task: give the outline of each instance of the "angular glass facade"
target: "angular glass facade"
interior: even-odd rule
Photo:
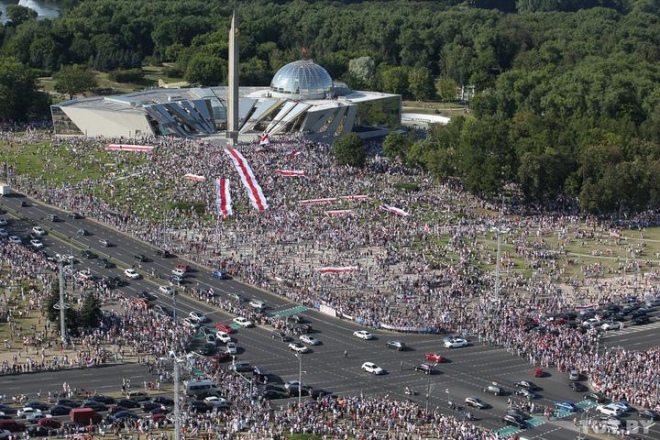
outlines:
[[[322,67],[309,60],[304,59],[293,62],[284,66],[276,73],[271,82],[271,88],[272,96],[279,97],[284,97],[294,99],[323,99],[328,98],[333,86],[333,81],[328,72]]]

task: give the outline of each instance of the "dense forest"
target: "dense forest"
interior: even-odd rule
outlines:
[[[660,1],[640,0],[304,1],[243,0],[239,2],[187,0],[66,0],[58,20],[40,20],[20,6],[7,7],[7,24],[1,29],[0,68],[0,119],[21,119],[39,116],[46,101],[36,89],[36,78],[76,66],[111,73],[133,71],[146,64],[167,64],[170,74],[196,84],[214,85],[226,82],[227,36],[232,8],[237,6],[240,18],[241,84],[266,86],[279,67],[300,57],[302,47],[334,77],[354,87],[402,94],[407,99],[454,101],[461,86],[474,86],[475,96],[469,103],[469,113],[444,127],[433,127],[425,140],[414,139],[392,134],[385,144],[387,154],[415,166],[426,168],[438,179],[460,179],[470,191],[494,198],[513,183],[529,202],[550,206],[571,196],[589,213],[633,213],[660,206]]]

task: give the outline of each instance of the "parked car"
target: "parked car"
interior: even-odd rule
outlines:
[[[574,368],[573,368],[569,370],[569,380],[572,381],[576,381],[580,380],[580,374],[578,370]]]
[[[308,347],[298,342],[292,342],[288,344],[288,348],[293,351],[297,353],[307,353],[310,351]]]
[[[607,399],[603,394],[596,392],[590,392],[583,395],[584,399],[599,403],[603,403],[603,402],[607,401]],[[578,383],[576,382],[571,382],[574,383]]]
[[[596,407],[596,411],[601,414],[609,416],[614,416],[618,417],[622,415],[623,415],[624,412],[618,407],[612,404],[607,404],[609,405],[599,405]]]
[[[502,420],[503,420],[505,424],[510,426],[514,426],[520,429],[524,429],[528,426],[527,425],[526,421],[518,417],[511,415],[508,414],[504,415]]]
[[[538,389],[537,385],[530,381],[525,380],[521,380],[514,383],[515,388],[524,388],[533,391]]]
[[[519,388],[515,390],[515,395],[523,397],[529,400],[536,398],[536,394],[526,388]]]
[[[574,403],[566,401],[560,401],[555,403],[555,407],[559,410],[563,410],[567,411],[576,412],[578,411],[578,409]]]
[[[254,323],[248,319],[244,317],[237,317],[233,319],[234,323],[246,328],[253,327]]]
[[[298,338],[302,341],[307,344],[314,346],[319,345],[321,342],[313,336],[307,334],[303,334]]]

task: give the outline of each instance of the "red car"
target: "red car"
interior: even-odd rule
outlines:
[[[544,376],[544,372],[542,368],[540,367],[538,367],[534,369],[533,374],[534,377],[542,377]]]
[[[176,266],[175,264],[175,269],[178,269],[184,272],[189,272],[191,271],[191,267],[189,265],[185,264],[177,264]]]
[[[215,326],[216,329],[220,331],[224,332],[228,334],[231,334],[235,332],[235,330],[227,324],[223,323],[216,323]]]
[[[56,420],[49,418],[40,419],[37,425],[55,429],[59,429],[60,428],[62,424],[57,420]]]
[[[151,418],[153,422],[158,422],[160,423],[169,421],[167,419],[167,418],[165,414],[158,413],[152,415]]]
[[[442,363],[446,360],[443,357],[443,356],[438,353],[427,353],[425,356],[426,359],[433,362],[438,363]]]

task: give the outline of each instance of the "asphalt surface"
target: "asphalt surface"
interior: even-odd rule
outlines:
[[[568,386],[568,377],[552,369],[542,378],[532,378],[533,366],[503,349],[485,346],[475,340],[466,348],[444,349],[440,335],[407,335],[372,330],[375,339],[367,341],[354,337],[352,332],[362,329],[351,322],[332,318],[313,310],[303,310],[282,298],[232,280],[218,280],[211,278],[208,269],[199,268],[192,274],[191,282],[205,288],[212,288],[218,294],[237,293],[244,297],[264,300],[268,306],[267,313],[278,313],[283,316],[294,313],[307,318],[315,330],[314,336],[323,344],[309,348],[313,351],[296,357],[285,343],[272,340],[270,327],[240,329],[234,336],[240,348],[236,359],[247,360],[272,374],[275,382],[301,379],[305,384],[339,394],[389,395],[398,399],[412,399],[424,406],[461,417],[466,409],[455,412],[448,409],[448,400],[461,404],[467,396],[477,396],[491,407],[485,410],[469,409],[476,418],[476,423],[491,429],[501,429],[508,399],[521,400],[512,395],[494,396],[484,393],[483,388],[494,381],[510,392],[514,390],[513,383],[519,380],[533,380],[541,389],[533,404],[553,407],[556,401],[581,402],[583,393],[574,393]],[[167,284],[166,278],[176,263],[188,263],[176,258],[163,259],[154,255],[155,248],[87,219],[68,219],[65,213],[31,200],[29,207],[19,207],[20,198],[12,197],[0,199],[1,203],[25,220],[13,222],[7,227],[10,234],[24,232],[32,228],[31,220],[52,233],[41,238],[48,253],[67,253],[78,257],[81,249],[89,248],[92,252],[110,258],[119,267],[106,270],[84,259],[75,265],[78,269],[88,268],[97,275],[119,274],[123,277],[123,270],[133,264],[132,255],[139,253],[146,255],[151,260],[143,265],[143,273],[148,275],[152,270],[164,278],[155,283],[150,279],[133,280],[121,291],[130,296],[143,289],[157,294],[159,303],[171,309],[171,298],[156,291],[158,286]],[[143,366],[124,365],[107,369],[103,368],[80,372],[68,372],[0,377],[0,388],[5,394],[20,393],[36,394],[38,390],[60,389],[63,381],[74,383],[80,388],[98,390],[119,389],[122,377],[130,378],[133,383],[141,383],[149,375]],[[610,332],[603,340],[603,346],[644,349],[657,345],[658,323]],[[563,440],[576,438],[577,432],[572,419],[585,417],[585,413],[576,413],[557,420],[547,420],[541,415],[535,415],[532,423],[538,425],[523,434],[534,439]],[[204,313],[215,322],[231,323],[232,316],[183,295],[177,295],[178,316],[183,316],[194,310]],[[436,365],[439,374],[427,376],[414,370],[414,366],[425,361],[424,354],[437,351],[447,358],[448,362]],[[361,370],[362,362],[373,362],[385,369],[387,374],[375,376]],[[385,343],[392,339],[404,341],[410,349],[400,352],[386,348]],[[654,424],[649,434],[641,437],[651,439],[660,438],[660,428]],[[47,220],[53,212],[63,220],[54,224]],[[87,229],[91,235],[82,237],[75,234],[81,228]],[[98,242],[103,237],[113,245],[103,248]],[[403,392],[407,386],[417,394],[409,396]],[[511,435],[516,430],[508,429],[502,435]]]

